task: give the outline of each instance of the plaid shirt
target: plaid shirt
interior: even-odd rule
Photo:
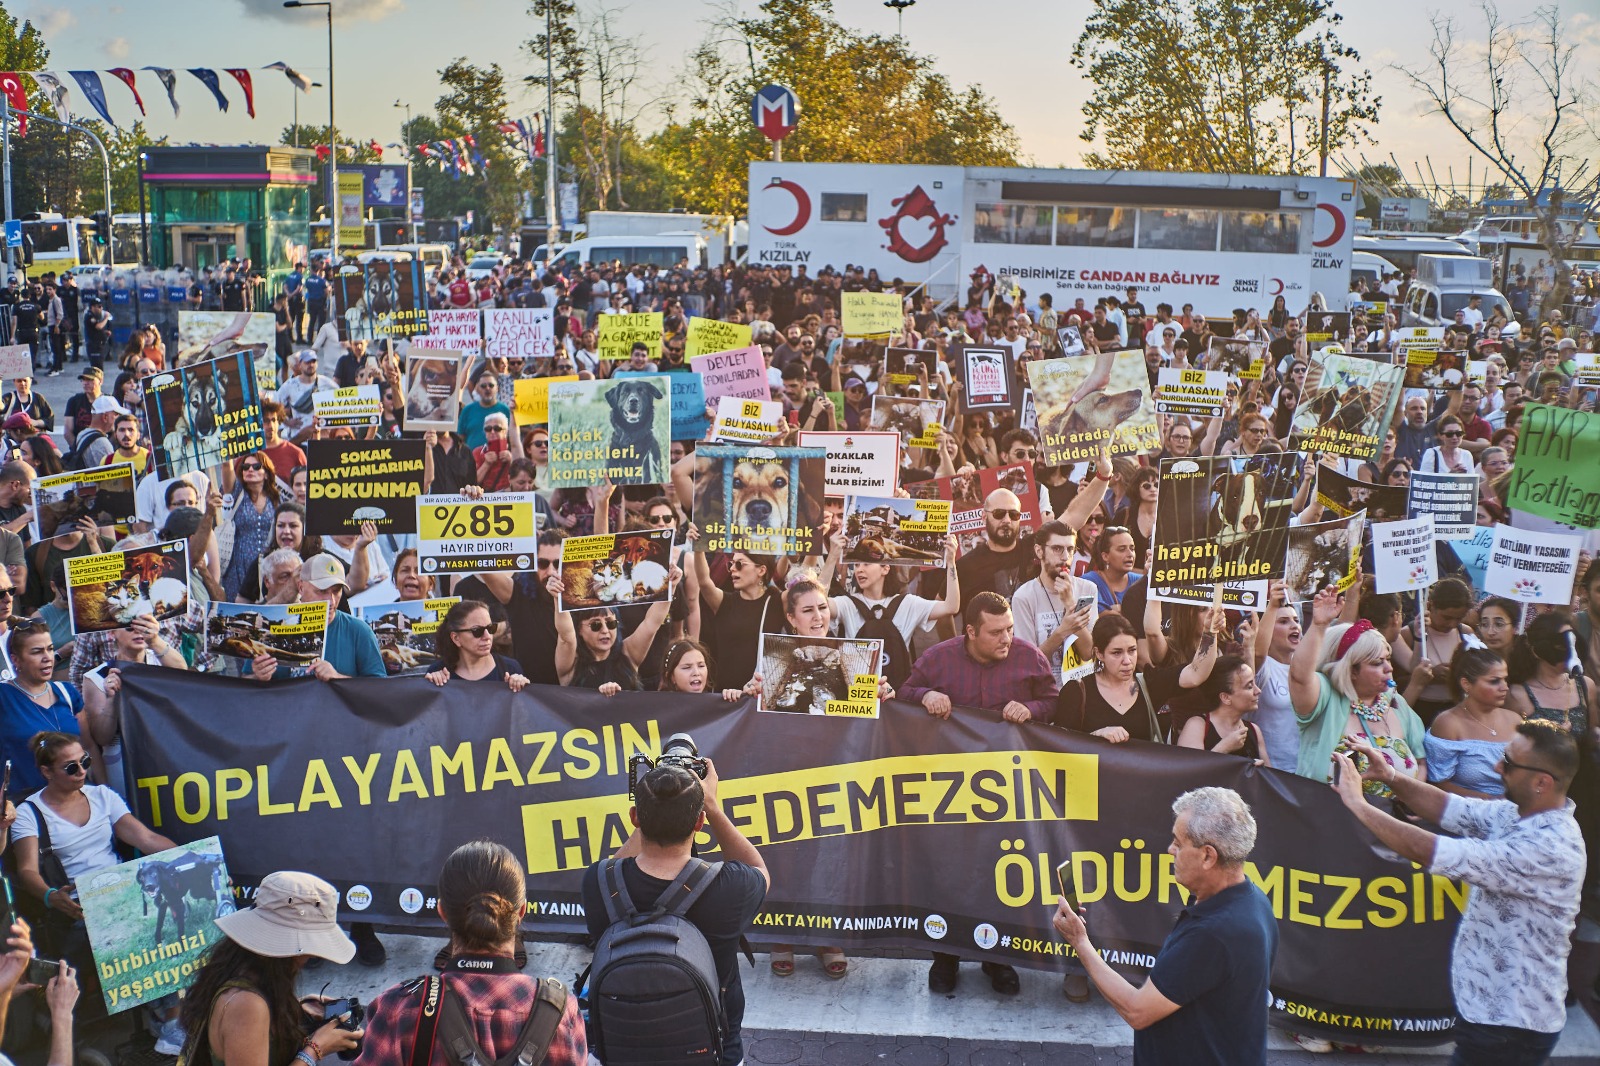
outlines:
[[[1037,647],[1021,639],[1014,639],[1006,659],[981,665],[966,652],[966,637],[958,636],[929,648],[915,663],[909,677],[897,694],[903,700],[919,703],[928,692],[937,691],[948,697],[953,704],[983,709],[998,713],[1010,702],[1015,701],[1026,706],[1035,720],[1046,720],[1053,712],[1059,686],[1049,664]]]
[[[492,1060],[507,1054],[513,1047],[537,999],[537,978],[523,974],[499,974],[448,972],[442,976],[448,988],[459,996],[473,1025],[474,1036],[484,1053]],[[361,1052],[356,1061],[361,1066],[407,1066],[410,1062],[422,1004],[423,978],[418,978],[386,990],[369,1006]],[[569,990],[564,1014],[544,1062],[550,1066],[585,1066],[588,1056],[586,1029],[578,1008],[578,996]],[[429,1066],[450,1066],[454,1062],[437,1038]]]

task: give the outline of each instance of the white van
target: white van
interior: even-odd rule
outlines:
[[[1457,311],[1467,308],[1471,296],[1481,296],[1480,310],[1487,319],[1497,307],[1512,318],[1509,302],[1493,285],[1493,270],[1491,261],[1482,258],[1423,254],[1417,258],[1417,278],[1408,289],[1400,321],[1402,327],[1422,326],[1433,327],[1452,324]]]
[[[697,234],[580,238],[561,246],[552,264],[570,268],[585,268],[589,265],[619,261],[626,267],[642,264],[653,264],[661,268],[671,267],[685,260],[693,267],[704,267],[707,261],[707,242]],[[541,245],[534,251],[532,259],[537,262],[545,260],[548,255],[547,246]]]
[[[437,271],[450,263],[452,256],[451,248],[445,244],[431,243],[422,243],[418,244],[403,244],[383,246],[379,251],[408,251],[414,259],[422,263],[429,278],[433,277]]]
[[[1358,235],[1353,238],[1354,253],[1367,252],[1379,255],[1405,272],[1415,271],[1418,255],[1471,256],[1471,252],[1459,242],[1445,238],[1429,236],[1388,236]]]
[[[1353,281],[1358,280],[1363,283],[1363,291],[1375,291],[1384,278],[1398,272],[1398,267],[1378,254],[1362,251],[1355,251],[1352,255],[1351,277]]]

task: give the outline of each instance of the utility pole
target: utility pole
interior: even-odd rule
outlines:
[[[553,98],[553,4],[546,0],[547,106],[544,117],[546,164],[547,263],[553,260],[560,233],[560,222],[558,214],[558,202],[555,121]]]
[[[1319,176],[1326,177],[1327,173],[1332,65],[1324,52],[1321,56],[1322,61],[1323,83],[1320,131],[1319,164]]]
[[[334,47],[332,13],[332,0],[284,0],[283,7],[292,9],[320,7],[326,9],[329,80],[329,115],[328,124],[329,140],[328,181],[328,196],[330,228],[330,260],[337,264],[340,257],[339,225],[342,206],[338,195],[337,172],[337,157],[338,149],[335,120],[334,71]]]
[[[3,174],[0,174],[0,182],[3,182],[3,205],[5,218],[8,222],[14,218],[12,200],[11,139],[11,110],[8,99],[0,92],[0,148],[3,152]],[[5,249],[3,282],[8,283],[14,268],[11,248],[8,243]]]
[[[404,110],[406,118],[402,131],[402,141],[404,146],[407,177],[407,202],[405,206],[405,216],[409,223],[412,243],[418,243],[417,221],[412,216],[410,198],[412,186],[412,153],[410,139],[411,109],[409,104],[397,99],[393,106]]]
[[[884,0],[884,6],[894,9],[897,15],[897,37],[904,42],[903,23],[904,10],[916,4],[917,0]]]

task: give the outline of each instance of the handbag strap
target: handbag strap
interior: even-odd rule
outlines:
[[[1143,672],[1136,672],[1136,681],[1148,718],[1152,741],[1158,743],[1167,743],[1167,739],[1161,730],[1158,717],[1149,694],[1145,677]]]

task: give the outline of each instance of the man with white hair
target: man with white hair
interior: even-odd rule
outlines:
[[[1267,987],[1279,938],[1270,901],[1247,877],[1243,866],[1256,841],[1256,824],[1248,806],[1231,788],[1205,787],[1182,794],[1173,804],[1175,821],[1169,853],[1174,857],[1176,881],[1194,896],[1163,944],[1145,983],[1135,987],[1106,964],[1088,937],[1085,916],[1062,902],[1054,918],[1055,929],[1074,949],[1100,993],[1135,1030],[1134,1064],[1184,1063],[1188,1066],[1264,1064],[1269,997]]]

